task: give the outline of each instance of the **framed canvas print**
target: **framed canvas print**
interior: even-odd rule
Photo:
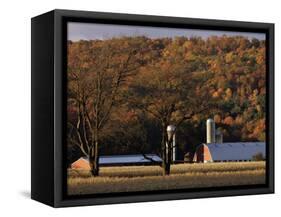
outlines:
[[[55,10],[32,19],[32,198],[55,207],[179,199],[242,195],[274,193],[274,24],[137,15],[62,10]]]

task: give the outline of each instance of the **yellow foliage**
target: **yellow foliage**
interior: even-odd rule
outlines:
[[[226,91],[226,95],[228,98],[232,97],[232,90],[229,88],[228,87]]]
[[[220,123],[221,122],[221,118],[220,115],[216,114],[214,117],[214,121],[217,123]]]
[[[225,59],[226,63],[231,63],[233,60],[233,53],[231,52],[227,54],[226,53]]]

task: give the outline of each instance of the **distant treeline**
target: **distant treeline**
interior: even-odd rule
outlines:
[[[99,153],[102,155],[140,153],[161,153],[161,146],[163,123],[168,124],[180,123],[176,135],[181,159],[186,152],[193,152],[198,144],[205,142],[205,123],[207,118],[214,118],[217,127],[221,128],[225,141],[231,142],[242,141],[265,141],[265,106],[266,86],[265,41],[237,36],[233,37],[226,36],[218,37],[213,36],[206,39],[198,37],[188,38],[184,37],[151,39],[146,37],[123,37],[104,40],[99,40],[68,42],[68,122],[75,128],[80,113],[86,117],[86,107],[91,113],[91,106],[101,106],[92,116],[93,124],[97,123],[99,115],[107,120],[101,123],[99,133]],[[78,150],[73,139],[78,141],[77,135],[72,136],[73,130],[69,127],[68,134],[72,140],[68,140],[69,157],[76,156]],[[85,122],[84,131],[88,142],[92,141],[89,135],[90,127]],[[121,70],[125,75],[118,80]],[[183,119],[186,114],[191,114],[190,118]],[[104,91],[97,92],[97,88],[104,88]],[[111,96],[113,100],[108,100]],[[197,109],[202,105],[202,109]]]

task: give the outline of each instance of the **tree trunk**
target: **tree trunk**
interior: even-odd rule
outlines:
[[[94,176],[99,176],[99,160],[98,145],[98,141],[96,141],[94,147],[91,148],[90,151],[89,159],[91,171],[91,174]]]
[[[163,171],[164,173],[164,175],[170,175],[170,163],[168,162],[166,162],[165,166],[165,170]]]
[[[95,144],[95,159],[94,157],[95,166],[93,171],[93,175],[96,176],[100,175],[99,174],[99,156],[98,145],[98,141],[96,141]]]
[[[165,175],[169,175],[170,173],[170,163],[169,158],[170,154],[170,150],[171,149],[167,148],[167,134],[166,132],[167,124],[163,123],[165,124],[162,124],[162,143],[161,141],[162,149],[162,174]]]
[[[167,153],[166,166],[165,171],[166,175],[169,175],[170,174],[171,160],[172,155],[171,154],[171,149],[172,151],[171,146],[171,141],[169,140],[165,141],[167,142],[167,150],[168,148]]]

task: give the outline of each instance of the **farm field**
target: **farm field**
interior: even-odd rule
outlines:
[[[174,189],[195,188],[221,186],[248,185],[265,183],[265,162],[233,162],[198,164],[181,164],[171,165],[171,176],[162,176],[162,169],[158,166],[132,166],[110,167],[100,167],[100,177],[91,177],[90,171],[84,170],[80,170],[68,169],[68,194],[73,195],[92,194],[118,192],[125,192],[144,191],[157,190]]]

